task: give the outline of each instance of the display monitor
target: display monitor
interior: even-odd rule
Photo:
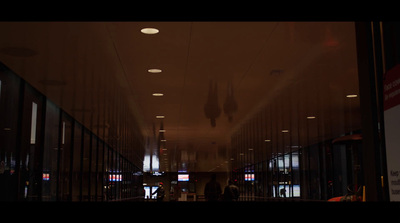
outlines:
[[[245,174],[245,181],[254,181],[255,179],[255,178],[254,174]]]
[[[122,181],[122,175],[120,174],[110,174],[109,177],[109,181],[114,182],[118,182]]]
[[[42,176],[43,180],[44,181],[49,181],[50,179],[50,174],[48,173],[43,173],[43,178]]]
[[[178,181],[189,181],[189,174],[178,174]]]

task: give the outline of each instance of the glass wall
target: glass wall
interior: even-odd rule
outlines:
[[[327,200],[334,197],[343,196],[348,193],[348,189],[360,188],[364,181],[362,172],[363,168],[362,158],[363,158],[361,139],[350,139],[361,131],[355,131],[351,134],[328,139],[308,145],[294,145],[293,142],[286,145],[282,142],[278,142],[277,145],[271,146],[273,138],[264,139],[263,137],[246,137],[247,131],[252,128],[245,127],[232,137],[232,168],[231,177],[240,188],[242,201],[252,201],[278,199],[288,199]],[[266,143],[254,146],[257,140]],[[264,154],[265,151],[272,151],[269,155]]]
[[[21,130],[19,127],[19,117],[21,116],[22,106],[23,106],[18,99],[24,94],[21,91],[21,79],[14,75],[5,67],[0,65],[0,90],[1,88],[0,97],[0,116],[9,118],[0,118],[0,138],[2,146],[0,148],[0,200],[12,201],[17,199],[18,190],[22,189],[18,185],[18,176],[15,171],[16,165],[16,161],[17,147],[21,142],[17,140]],[[27,176],[27,173],[23,174]],[[33,179],[36,176],[32,176]]]
[[[23,89],[22,89],[24,97],[23,103],[21,137],[20,153],[20,166],[19,164],[20,169],[19,182],[23,182],[19,186],[18,199],[34,200],[38,200],[42,193],[40,187],[43,182],[42,165],[43,167],[41,154],[43,143],[43,123],[46,105],[43,96],[38,92],[27,84],[23,84]]]
[[[73,130],[74,126],[73,119],[63,112],[61,117],[62,121],[61,134],[61,146],[59,162],[59,167],[60,173],[58,195],[61,197],[57,198],[62,201],[72,201],[72,185],[71,181],[73,176],[73,170],[72,172],[73,164],[73,151],[74,147],[73,143],[73,135],[74,131]]]
[[[72,158],[73,162],[72,167],[72,179],[71,177],[72,185],[72,201],[80,201],[82,197],[81,194],[81,180],[82,176],[81,165],[81,161],[82,153],[81,155],[82,147],[82,125],[78,123],[75,123],[74,126],[74,135],[73,133],[74,138],[73,139],[74,145],[72,153]]]
[[[57,168],[58,162],[59,142],[59,131],[60,109],[56,105],[49,101],[46,101],[46,105],[45,126],[43,160],[43,171],[42,194],[42,201],[56,201],[56,190],[58,178]]]
[[[143,199],[142,170],[120,153],[118,148],[112,148],[87,128],[78,122],[39,92],[11,71],[4,65],[0,63],[0,185],[0,201],[98,201]],[[125,143],[124,147],[141,145],[141,138],[136,132],[129,143]]]
[[[233,133],[231,137],[231,155],[232,177],[236,180],[242,194],[241,200],[295,199],[318,200],[326,200],[338,196],[343,196],[348,192],[347,188],[359,188],[365,183],[361,173],[363,171],[361,135],[362,131],[358,73],[358,66],[355,27],[354,23],[339,23],[323,25],[314,23],[292,24],[298,28],[293,28],[293,35],[299,37],[292,40],[299,44],[304,44],[303,59],[290,65],[291,69],[285,70],[276,69],[271,72],[268,80],[276,84],[274,91],[266,94],[263,100],[248,118]],[[296,29],[306,25],[314,33],[326,33],[326,38],[317,39],[318,35],[302,36]],[[275,57],[282,58],[290,57],[296,52],[290,52],[283,54],[277,51]],[[267,60],[264,63],[273,67],[278,66]],[[345,33],[336,31],[342,29],[347,31]]]

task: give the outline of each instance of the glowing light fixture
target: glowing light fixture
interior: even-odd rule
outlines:
[[[348,98],[355,98],[359,96],[355,94],[354,94],[350,94],[345,96]]]
[[[265,142],[271,142],[271,140],[269,139],[265,139]]]
[[[160,69],[148,69],[148,72],[151,73],[160,73],[163,71]]]
[[[313,116],[307,116],[307,119],[315,119],[317,117]]]
[[[283,133],[288,133],[289,131],[290,130],[285,130],[287,129],[280,131]]]
[[[157,115],[156,118],[159,119],[164,119],[166,117],[162,115]]]
[[[160,97],[164,95],[163,93],[153,93],[152,95],[156,97]]]
[[[155,28],[145,28],[141,29],[141,32],[145,34],[155,34],[159,33],[159,30]]]

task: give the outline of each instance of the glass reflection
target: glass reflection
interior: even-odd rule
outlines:
[[[148,106],[148,100],[141,95],[142,91],[149,88],[149,81],[139,75],[122,75],[133,77],[126,82],[132,82],[132,91],[137,95],[139,107],[143,107],[145,115],[151,116],[152,134],[143,136],[135,118],[127,111],[136,104],[122,97],[125,93],[114,79],[122,81],[112,75],[101,75],[97,78],[91,78],[98,72],[124,74],[120,66],[100,62],[114,60],[99,47],[103,40],[90,33],[86,36],[79,35],[71,23],[69,28],[82,44],[88,44],[87,51],[81,52],[79,47],[71,47],[74,55],[96,55],[92,58],[83,56],[94,68],[86,75],[74,75],[73,89],[81,82],[93,85],[93,93],[72,89],[75,94],[71,103],[53,96],[51,86],[46,86],[42,89],[61,104],[71,104],[69,111],[74,118],[66,116],[63,110],[49,100],[32,100],[29,90],[21,90],[20,80],[12,80],[2,67],[0,79],[1,100],[0,113],[4,119],[0,121],[2,145],[0,155],[1,199],[12,200],[7,193],[16,194],[13,188],[24,187],[22,197],[35,200],[109,201],[143,196],[142,172],[168,172],[166,187],[173,181],[179,181],[177,173],[182,170],[191,174],[187,184],[196,188],[188,191],[203,191],[202,177],[208,178],[208,172],[219,172],[221,185],[225,186],[228,179],[234,179],[241,192],[240,201],[279,199],[297,199],[324,200],[344,194],[349,184],[362,184],[361,142],[334,143],[335,139],[361,133],[361,114],[359,101],[357,64],[354,23],[267,22],[263,23],[189,23],[197,31],[187,44],[192,44],[191,58],[203,58],[187,62],[189,68],[202,67],[195,74],[186,75],[184,91],[175,94],[179,100]],[[114,46],[123,46],[124,40],[118,31],[112,31],[115,41]],[[218,52],[218,61],[209,60],[209,52]],[[100,24],[100,25],[122,27],[131,23]],[[231,33],[240,37],[240,45],[232,38],[228,38]],[[159,85],[167,87],[171,84],[161,78]],[[215,30],[226,30],[217,35],[207,30],[211,28]],[[175,118],[179,123],[175,126],[166,126]],[[258,32],[253,28],[261,24],[265,28]],[[152,191],[152,184],[144,189],[146,194]],[[29,114],[23,113],[20,118],[17,114],[27,108]],[[169,25],[178,28],[188,23]],[[17,171],[27,171],[21,175],[15,176]],[[226,29],[234,25],[242,29]],[[21,135],[21,145],[15,145]],[[154,180],[165,180],[165,175]],[[98,49],[100,53],[92,53],[94,49]],[[231,65],[229,69],[217,69]],[[226,117],[221,119],[222,109]],[[203,42],[212,43],[204,47]],[[44,163],[38,163],[42,156]],[[81,28],[90,26],[80,24]],[[134,67],[142,64],[132,63]],[[25,91],[25,96],[18,95]]]
[[[262,199],[275,198],[294,198],[326,200],[339,193],[346,193],[343,189],[351,182],[361,181],[359,172],[353,174],[352,180],[343,181],[343,171],[347,174],[353,172],[351,167],[345,167],[339,163],[348,162],[355,156],[343,157],[343,150],[338,150],[332,142],[336,138],[346,135],[351,135],[361,131],[361,116],[359,100],[356,96],[348,96],[358,94],[358,85],[357,62],[355,46],[355,31],[350,29],[350,24],[343,23],[337,24],[288,23],[280,25],[288,25],[290,35],[299,39],[292,38],[289,40],[307,47],[301,60],[293,63],[292,69],[275,72],[271,72],[271,76],[264,78],[267,86],[270,81],[275,82],[275,90],[264,94],[263,106],[231,136],[232,176],[238,179],[240,187],[246,196],[243,200],[257,200],[260,194],[264,195]],[[265,174],[255,174],[256,181],[259,185],[248,184],[247,175],[243,179],[240,175],[248,172],[249,168],[254,166],[249,164],[266,162],[269,166]],[[309,36],[297,29],[301,27],[311,30]],[[341,35],[334,30],[347,29],[348,33]],[[255,189],[262,187],[265,193],[256,193]],[[320,36],[310,34],[318,32],[326,34]],[[289,57],[296,52],[289,52],[284,56]],[[339,177],[331,172],[342,175]],[[358,159],[362,154],[357,154]],[[283,55],[277,53],[278,57]]]

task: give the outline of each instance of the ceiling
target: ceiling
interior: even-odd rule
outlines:
[[[142,132],[151,142],[147,144],[146,153],[160,155],[160,163],[165,171],[178,171],[183,163],[190,163],[190,171],[204,171],[215,170],[215,166],[230,159],[230,137],[260,111],[269,107],[280,108],[270,110],[273,117],[279,114],[292,120],[307,116],[311,112],[319,118],[318,126],[332,130],[316,134],[315,139],[333,137],[360,128],[358,98],[352,99],[346,98],[346,94],[358,94],[357,65],[354,24],[350,22],[9,22],[0,22],[2,33],[0,40],[0,60],[79,121],[107,140],[107,134],[97,131],[101,128],[117,126],[114,119],[107,115],[110,110],[113,115],[125,112],[135,118]],[[155,139],[162,124],[164,130],[165,148],[163,157],[154,149]],[[228,94],[237,104],[237,110],[232,112],[231,122],[223,110]],[[160,32],[152,35],[141,33],[141,28],[156,27]],[[217,113],[214,127],[206,114]],[[148,69],[161,69],[162,73],[149,73]],[[302,136],[305,131],[299,123],[298,132]],[[155,97],[152,93],[162,93],[163,97]],[[270,120],[279,122],[284,126],[284,120]],[[349,128],[349,116],[352,121]],[[162,115],[163,119],[155,118]]]

